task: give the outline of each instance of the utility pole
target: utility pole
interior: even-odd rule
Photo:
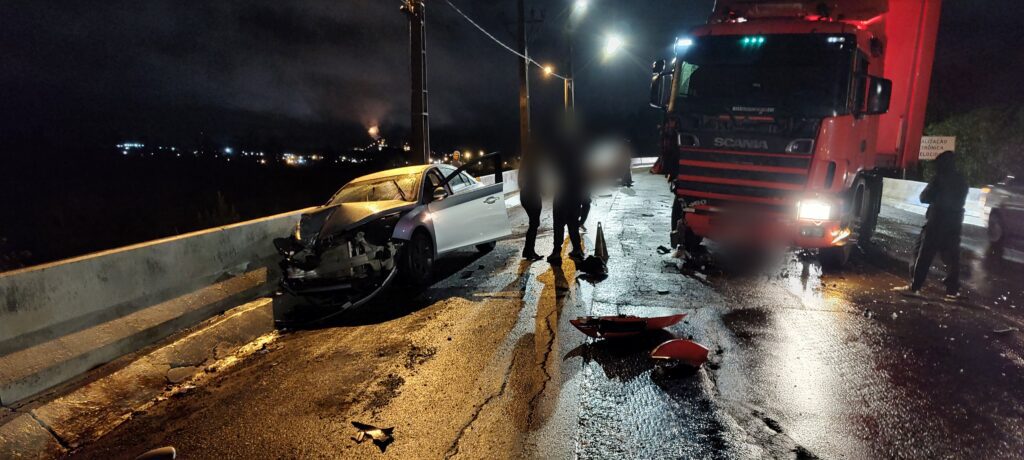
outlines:
[[[572,19],[570,19],[570,23],[567,28],[568,54],[568,64],[567,68],[568,72],[564,81],[564,104],[567,114],[573,114],[575,107],[575,91],[574,68],[574,53],[575,27],[572,23]]]
[[[411,90],[411,124],[412,136],[411,147],[413,160],[421,160],[423,164],[430,164],[429,119],[427,81],[426,37],[425,22],[425,7],[424,0],[405,0],[401,9],[408,17],[410,22]]]
[[[530,109],[529,76],[530,64],[528,59],[527,30],[525,7],[525,0],[518,0],[518,21],[517,19],[518,52],[524,57],[520,59],[519,72],[520,76],[519,95],[520,119],[520,155],[525,156],[529,154],[528,150],[530,147]]]

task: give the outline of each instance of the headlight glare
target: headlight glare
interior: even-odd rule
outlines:
[[[797,204],[797,208],[798,220],[824,221],[830,219],[832,214],[832,204],[818,199],[801,200]]]

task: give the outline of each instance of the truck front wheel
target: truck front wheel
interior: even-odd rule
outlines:
[[[856,234],[857,242],[861,244],[869,243],[876,228],[880,209],[882,186],[880,178],[866,176],[859,178],[854,188],[853,215],[853,230]]]
[[[672,210],[672,230],[670,236],[671,247],[675,248],[681,245],[686,251],[691,252],[695,250],[701,245],[703,238],[695,234],[689,227],[685,225],[685,218],[679,200],[674,200]]]
[[[843,268],[849,260],[852,250],[852,245],[848,244],[846,245],[819,249],[818,257],[822,267],[828,270],[838,270]]]

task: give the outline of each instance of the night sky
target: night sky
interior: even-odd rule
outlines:
[[[58,2],[42,0],[7,3],[0,7],[0,118],[7,141],[23,142],[41,139],[60,145],[87,144],[142,137],[168,143],[193,143],[202,133],[218,142],[259,144],[274,141],[294,148],[353,145],[369,140],[365,128],[380,123],[386,136],[403,136],[408,124],[408,25],[397,0],[271,0]],[[706,19],[713,0],[594,1],[577,34],[577,103],[585,118],[596,125],[619,125],[627,135],[654,129],[645,107],[650,61],[668,56],[673,38]],[[435,151],[465,146],[492,149],[516,149],[517,129],[517,59],[487,39],[440,0],[427,0],[430,104]],[[945,1],[932,103],[932,119],[994,103],[1021,103],[1022,54],[1024,5],[1020,0]],[[527,2],[546,21],[534,30],[531,55],[564,70],[563,31],[570,1]],[[514,44],[515,1],[452,1],[506,43]],[[534,111],[543,114],[560,109],[561,83],[534,73]],[[604,64],[597,58],[604,35],[613,30],[627,39],[628,53]]]

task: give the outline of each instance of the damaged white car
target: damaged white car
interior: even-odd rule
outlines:
[[[282,288],[292,294],[329,300],[337,305],[354,306],[369,300],[398,277],[415,286],[424,286],[430,283],[435,258],[456,250],[473,246],[482,251],[493,249],[496,241],[511,234],[503,193],[503,184],[484,185],[463,170],[447,165],[421,165],[389,170],[357,178],[344,186],[324,205],[302,215],[291,237],[275,239],[277,250],[284,258],[280,265],[283,273]]]

